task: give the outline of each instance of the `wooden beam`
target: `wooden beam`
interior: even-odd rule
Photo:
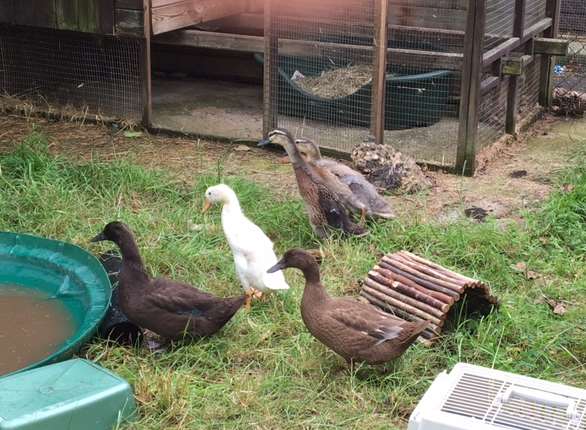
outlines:
[[[157,36],[153,39],[153,43],[199,48],[224,49],[242,52],[264,52],[265,44],[265,39],[260,36],[239,35],[222,33],[209,32],[198,30],[184,30]],[[300,40],[278,39],[279,50],[282,55],[298,57],[316,57],[325,55],[332,56],[338,55],[342,56],[367,57],[373,52],[372,46],[353,45],[336,43],[319,42]],[[463,57],[461,53],[438,52],[408,49],[387,48],[389,64],[424,64],[429,68],[453,70],[460,70]]]
[[[277,125],[277,93],[278,71],[278,58],[279,52],[278,39],[274,31],[273,0],[264,0],[264,67],[263,90],[263,139],[267,139],[269,134]]]
[[[457,171],[465,175],[472,176],[475,170],[476,154],[476,143],[478,136],[478,130],[481,89],[481,79],[483,63],[482,49],[484,39],[486,16],[486,0],[470,1],[469,3],[466,30],[468,36],[465,40],[464,53],[464,59],[462,75],[461,100],[459,118],[460,118],[456,166]]]
[[[541,38],[535,38],[533,48],[535,54],[549,55],[554,56],[567,56],[569,48],[569,40],[565,39]]]
[[[533,55],[522,55],[524,56],[506,57],[501,58],[501,73],[502,75],[514,77],[522,75],[526,67],[533,62]]]
[[[373,79],[371,103],[371,132],[375,139],[376,143],[380,144],[384,143],[385,105],[387,57],[388,37],[388,26],[389,0],[377,0],[375,6],[375,14],[374,21],[375,25],[374,42],[374,56]]]
[[[480,95],[484,95],[493,90],[497,87],[500,82],[500,77],[496,76],[490,76],[482,81],[480,87]]]
[[[533,58],[530,56],[518,57],[514,61],[503,62],[503,74],[508,71],[511,76],[509,80],[507,99],[505,126],[505,131],[512,135],[516,135],[520,92],[520,86],[519,77],[523,72],[524,68],[523,59],[525,57]],[[522,39],[524,32],[524,27],[526,12],[526,0],[516,0],[515,3],[514,17],[513,36]]]
[[[115,26],[115,32],[117,36],[136,37],[143,38],[145,34],[145,23],[144,10],[124,9],[116,9]]]
[[[159,34],[179,29],[229,16],[246,12],[247,2],[244,0],[181,0],[177,1],[161,0],[152,0],[152,21],[153,35]]]
[[[555,57],[542,58],[541,65],[540,91],[539,100],[541,105],[545,107],[550,107],[552,102],[553,88],[553,67],[556,61]],[[546,14],[551,20],[551,26],[544,32],[543,37],[550,38],[556,38],[559,33],[560,10],[561,4],[561,0],[547,0],[546,7]]]
[[[150,1],[143,2],[143,29],[144,33],[143,64],[143,104],[144,102],[142,121],[145,128],[150,128],[152,124],[152,95],[151,44],[151,12]]]

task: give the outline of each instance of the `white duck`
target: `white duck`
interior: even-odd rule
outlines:
[[[246,217],[242,211],[239,201],[234,191],[224,183],[208,188],[205,193],[205,204],[202,212],[207,211],[213,204],[218,203],[223,205],[221,216],[222,224],[224,232],[234,257],[236,271],[247,297],[246,305],[248,308],[253,297],[261,297],[263,292],[270,290],[285,290],[290,289],[281,271],[270,274],[266,271],[278,261],[274,251],[272,242],[261,229]]]

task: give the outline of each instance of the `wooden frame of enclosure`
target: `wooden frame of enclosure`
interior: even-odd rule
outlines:
[[[373,74],[374,92],[372,106],[371,132],[378,142],[382,142],[384,137],[384,78],[387,62],[403,62],[410,59],[424,60],[435,67],[457,70],[462,72],[460,99],[458,146],[455,170],[464,174],[473,175],[475,168],[481,95],[496,88],[503,76],[507,75],[511,77],[508,89],[506,119],[506,132],[515,134],[518,127],[517,109],[520,95],[518,78],[534,56],[540,54],[547,57],[543,62],[540,86],[540,103],[544,106],[550,106],[552,56],[563,55],[567,52],[567,43],[556,39],[559,23],[560,0],[547,0],[546,10],[547,17],[528,27],[524,27],[527,0],[515,0],[513,37],[501,37],[497,46],[487,52],[482,51],[485,36],[486,0],[469,0],[468,5],[465,31],[413,27],[408,30],[434,34],[439,37],[451,34],[465,37],[463,54],[387,48],[389,15],[388,0],[379,0],[375,7],[373,47],[343,45],[345,49],[374,49],[374,63]],[[276,59],[280,51],[290,55],[319,55],[322,48],[336,48],[330,43],[294,41],[277,39],[271,5],[274,0],[265,0],[264,35],[265,73],[264,94],[264,135],[275,125],[275,94],[277,74]],[[243,39],[231,40],[234,45],[240,46],[245,43]],[[481,80],[486,71],[491,75]],[[184,37],[200,37],[199,33]],[[394,25],[397,30],[407,27]],[[512,53],[525,55],[511,57]],[[311,25],[309,20],[304,25]]]
[[[473,175],[477,148],[480,102],[482,95],[498,87],[503,76],[509,76],[506,119],[506,131],[513,135],[518,127],[517,106],[519,102],[520,87],[518,78],[538,54],[547,57],[541,62],[540,103],[549,107],[552,90],[552,57],[567,53],[567,41],[557,40],[561,0],[547,0],[547,17],[528,27],[524,27],[527,0],[515,0],[514,32],[511,38],[495,36],[498,43],[492,50],[484,51],[486,0],[461,0],[463,15],[458,17],[460,23],[467,21],[465,30],[450,28],[425,28],[426,17],[416,17],[407,26],[401,19],[397,22],[389,18],[406,13],[403,8],[394,6],[393,0],[376,0],[374,22],[353,24],[353,28],[364,26],[366,34],[375,34],[373,46],[364,46],[284,39],[279,38],[274,25],[273,0],[55,0],[44,2],[36,0],[4,0],[0,5],[0,23],[43,27],[125,37],[136,37],[144,40],[143,66],[144,124],[150,127],[152,114],[151,79],[151,44],[265,53],[263,137],[276,125],[277,58],[280,52],[293,56],[319,56],[326,50],[340,49],[373,52],[373,91],[371,130],[377,141],[382,142],[384,136],[385,72],[388,62],[395,64],[415,62],[427,64],[432,68],[461,71],[458,145],[455,170]],[[464,40],[463,52],[455,53],[392,48],[387,46],[389,28],[394,31],[414,32],[446,39],[457,37]],[[454,0],[401,0],[403,4],[424,9],[442,4],[452,4]],[[316,19],[292,12],[296,27],[311,29]],[[222,32],[204,31],[188,27],[207,22],[221,26]],[[304,5],[293,0],[287,4],[291,10],[301,10]],[[320,20],[321,29],[328,30],[328,21]]]

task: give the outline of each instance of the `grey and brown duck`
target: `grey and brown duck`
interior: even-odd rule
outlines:
[[[416,322],[409,322],[384,312],[372,305],[359,302],[350,298],[335,298],[330,296],[325,287],[321,284],[318,264],[311,255],[301,249],[294,249],[285,253],[284,257],[268,271],[273,272],[289,268],[296,268],[302,271],[306,281],[301,304],[301,312],[302,318],[310,333],[322,343],[344,358],[349,364],[363,362],[374,365],[386,363],[402,355],[428,325],[428,321]]]
[[[293,166],[300,194],[304,201],[311,225],[316,235],[322,239],[328,237],[331,229],[338,229],[347,234],[361,236],[368,233],[367,229],[353,221],[348,208],[364,209],[364,205],[346,188],[341,185],[334,175],[326,170],[308,163],[301,155],[290,132],[284,129],[277,129],[269,133],[269,141],[278,139],[280,144],[286,149]]]
[[[395,218],[395,214],[391,206],[378,192],[377,188],[372,184],[359,172],[346,165],[331,159],[323,158],[319,147],[314,141],[305,138],[295,139],[295,143],[301,154],[308,162],[328,171],[340,182],[340,186],[345,187],[364,205],[364,209],[351,207],[357,212],[360,212],[361,216],[367,215],[373,218],[377,218],[390,219]]]
[[[128,226],[120,222],[110,222],[91,242],[112,241],[119,247],[122,257],[122,264],[119,276],[119,303],[121,308],[131,322],[157,334],[166,340],[177,340],[210,336],[220,330],[244,304],[245,296],[229,298],[220,298],[200,290],[190,285],[165,278],[152,278],[147,272],[132,232]]]

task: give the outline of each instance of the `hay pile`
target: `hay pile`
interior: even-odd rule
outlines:
[[[429,188],[433,185],[431,180],[426,176],[421,167],[417,165],[414,159],[396,150],[389,145],[376,144],[371,139],[356,146],[352,152],[351,157],[356,168],[364,174],[371,183],[380,188],[397,193],[408,194],[418,192]]]
[[[300,87],[305,91],[316,96],[329,99],[341,98],[352,94],[372,81],[373,70],[372,65],[355,65],[329,70],[325,70],[318,76],[303,76],[302,74],[296,73],[292,79]]]

